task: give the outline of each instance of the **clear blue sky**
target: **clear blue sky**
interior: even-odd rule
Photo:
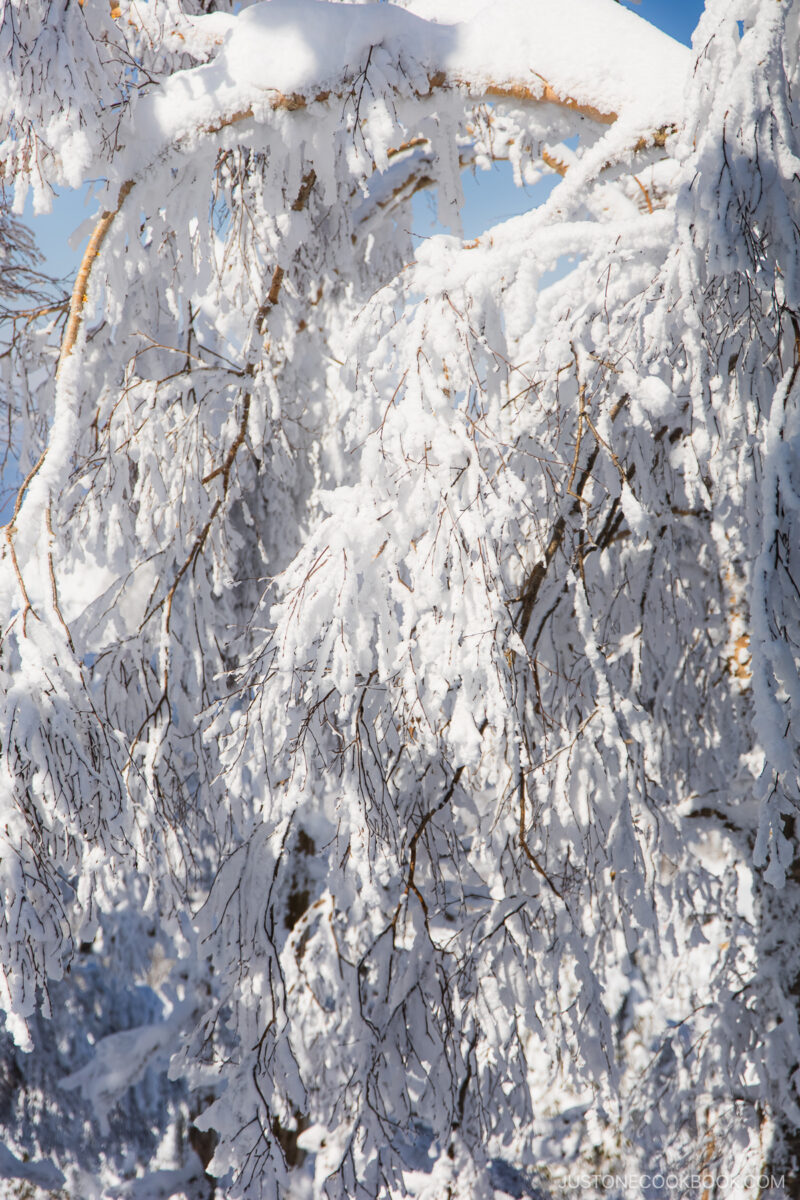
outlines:
[[[496,222],[527,210],[532,204],[540,202],[552,183],[545,181],[535,189],[517,191],[511,182],[510,167],[501,166],[494,170],[465,178],[465,209],[463,216],[465,237],[474,237]],[[33,218],[29,207],[24,216],[33,229],[49,270],[56,274],[68,275],[75,272],[80,256],[80,247],[73,249],[69,246],[70,234],[94,212],[94,203],[86,204],[87,188],[78,193],[62,195],[54,205],[53,211],[49,216]],[[638,4],[624,0],[625,6],[679,40],[688,44],[703,8],[703,0],[643,0]],[[421,234],[435,232],[438,228],[433,217],[434,210],[426,197],[420,195],[415,214],[415,226]]]
[[[704,7],[703,0],[641,0],[641,4],[634,4],[627,0],[623,0],[624,6],[628,8],[677,39],[688,44]]]

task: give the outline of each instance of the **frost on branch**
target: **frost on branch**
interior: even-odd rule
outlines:
[[[156,0],[148,5],[5,5],[4,170],[20,193],[103,177],[99,216],[71,296],[9,308],[4,402],[21,485],[4,530],[2,920],[6,1074],[21,1085],[1,1110],[10,1155],[0,1172],[82,1196],[207,1195],[212,1178],[227,1197],[497,1198],[566,1189],[582,1174],[724,1174],[730,1197],[759,1194],[746,1181],[791,1166],[797,1120],[797,955],[785,924],[800,911],[793,860],[797,795],[796,411],[798,350],[796,187],[798,4],[710,2],[690,55],[610,0],[508,1],[493,8],[274,0],[220,13]],[[562,177],[546,203],[468,243],[459,237],[460,171],[505,159],[520,181],[551,170]],[[410,199],[431,185],[452,233],[412,244]],[[30,76],[60,63],[55,102]],[[8,252],[27,262],[24,230],[8,222]]]

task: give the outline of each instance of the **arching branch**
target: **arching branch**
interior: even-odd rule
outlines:
[[[569,95],[561,95],[545,80],[540,78],[539,86],[513,81],[482,86],[460,77],[449,77],[443,70],[429,75],[429,96],[438,91],[462,90],[471,102],[510,100],[523,104],[553,104],[601,125],[612,125],[619,116],[614,112],[603,112],[597,107],[579,102]],[[143,171],[138,179],[130,178],[122,184],[115,207],[101,214],[82,258],[73,290],[67,326],[61,348],[59,370],[74,347],[78,335],[92,270],[109,231],[129,194],[147,172]],[[271,111],[298,112],[345,96],[346,89],[337,90],[326,89],[307,94],[274,92],[270,104]],[[193,141],[198,136],[212,136],[246,121],[257,119],[255,106],[248,106],[203,124],[193,132]]]

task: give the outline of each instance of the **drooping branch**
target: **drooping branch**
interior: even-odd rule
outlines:
[[[542,78],[538,87],[520,81],[482,86],[459,76],[450,77],[443,70],[430,75],[428,97],[439,91],[456,90],[464,92],[470,102],[507,100],[526,105],[553,104],[601,125],[612,125],[619,117],[614,111],[605,112],[593,105],[581,103],[568,94],[562,95]],[[59,368],[71,352],[78,336],[92,270],[105,240],[126,199],[138,182],[146,177],[146,169],[136,178],[129,178],[121,185],[116,206],[102,213],[92,234],[81,262],[73,290],[68,321],[61,349]],[[316,105],[344,99],[349,91],[344,87],[336,90],[324,89],[310,94],[273,92],[269,107],[272,112],[303,112]],[[248,106],[206,122],[180,138],[174,148],[179,150],[183,142],[196,143],[197,137],[213,136],[249,120],[257,120],[256,106]]]
[[[74,347],[80,328],[83,311],[86,302],[91,271],[107,235],[116,217],[134,186],[134,180],[125,181],[120,189],[115,208],[102,213],[93,231],[81,261],[71,296],[68,319],[61,347],[58,370],[60,372],[66,359]]]
[[[80,264],[71,296],[68,318],[59,356],[58,375],[73,350],[79,336],[93,270],[114,221],[137,184],[148,177],[150,164],[169,147],[179,153],[184,145],[196,146],[198,141],[247,121],[257,121],[263,108],[263,88],[259,87],[258,100],[252,104],[238,105],[233,111],[202,120],[190,129],[175,129],[165,145],[151,147],[150,163],[121,184],[114,208],[103,212],[96,224]],[[612,125],[618,118],[617,112],[575,97],[565,89],[555,86],[539,73],[532,72],[533,78],[496,80],[472,79],[463,68],[431,69],[427,73],[428,90],[416,94],[420,101],[444,91],[457,91],[472,103],[510,101],[518,105],[555,105],[599,125]],[[337,87],[303,91],[272,91],[267,107],[273,112],[303,112],[314,106],[345,99],[350,93],[352,81],[349,76]],[[12,519],[6,531],[7,541],[13,556],[14,522],[29,484],[44,462],[46,449],[19,491]],[[262,324],[267,311],[274,303],[282,283],[283,271],[279,264],[275,269],[269,294],[258,315],[258,325]],[[523,625],[531,607],[532,588],[527,585]],[[315,178],[313,170],[305,178],[303,188],[309,191]],[[643,148],[651,138],[639,138],[635,149]],[[297,203],[303,206],[308,196],[301,193]],[[665,127],[651,137],[655,145]],[[556,170],[563,165],[549,161]]]

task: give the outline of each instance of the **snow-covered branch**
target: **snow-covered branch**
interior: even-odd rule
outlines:
[[[7,1076],[24,1081],[3,1108],[9,1178],[61,1181],[68,1195],[205,1196],[213,1178],[229,1197],[472,1200],[602,1187],[572,1183],[588,1173],[676,1175],[714,1172],[719,1196],[756,1197],[762,1172],[790,1170],[800,1048],[796,995],[800,963],[773,890],[793,920],[800,904],[794,858],[798,768],[797,407],[800,314],[796,223],[798,3],[711,0],[691,55],[611,0],[367,3],[285,0],[243,5],[166,0],[83,6],[9,1],[2,10],[4,169],[19,195],[101,176],[100,209],[69,300],[34,274],[25,231],[8,217],[4,399],[18,490],[3,545],[0,739],[2,996]],[[461,172],[509,160],[519,184],[555,175],[549,199],[468,242],[460,238]],[[432,188],[449,235],[411,239],[411,197]]]

